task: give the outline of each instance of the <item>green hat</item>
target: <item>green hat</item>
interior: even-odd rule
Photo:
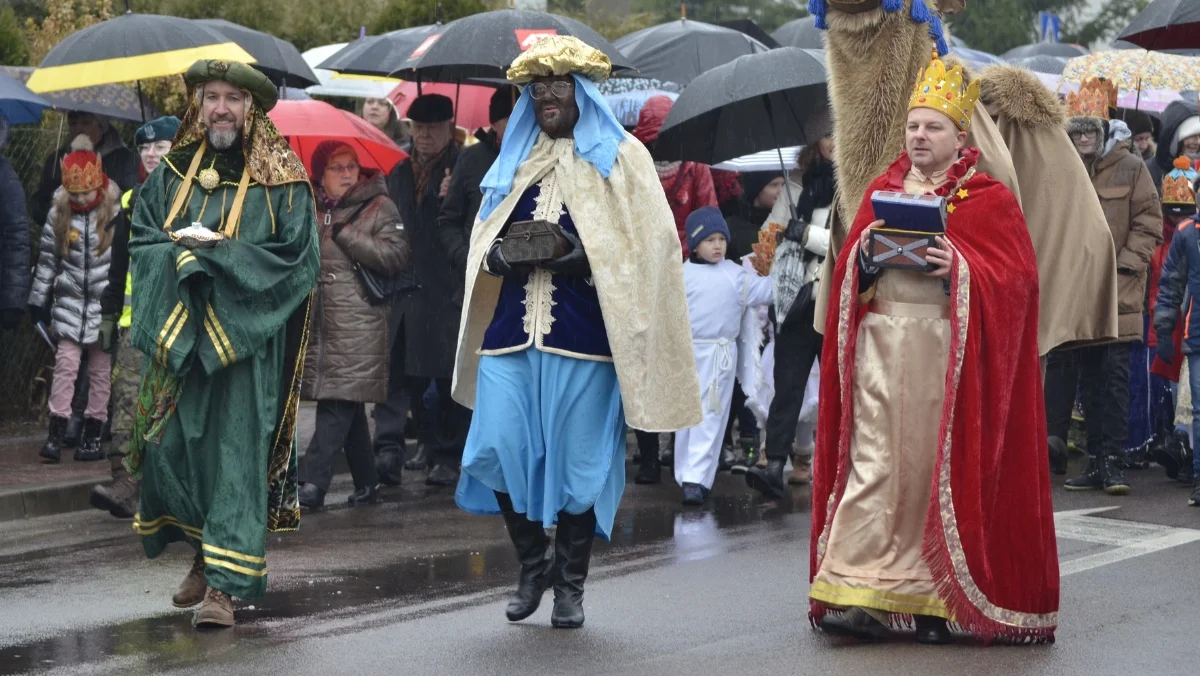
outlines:
[[[217,80],[223,80],[250,93],[259,106],[265,111],[270,111],[275,105],[278,99],[278,89],[265,75],[249,66],[241,63],[215,60],[200,60],[191,66],[185,74],[185,81],[190,89],[207,82]]]

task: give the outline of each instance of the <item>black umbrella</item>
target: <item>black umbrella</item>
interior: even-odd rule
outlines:
[[[200,58],[252,63],[255,59],[241,47],[222,34],[192,20],[162,15],[127,13],[72,33],[55,46],[41,62],[27,84],[35,92],[43,93],[113,83],[129,82],[183,73]]]
[[[1010,59],[1009,62],[1014,65],[1020,66],[1028,70],[1036,72],[1061,75],[1068,60],[1068,58],[1043,55],[1038,56]]]
[[[757,40],[772,49],[782,46],[755,21],[751,19],[735,19],[737,20],[721,21],[716,24],[720,26],[737,30]]]
[[[1153,51],[1170,54],[1184,56],[1200,56],[1200,47],[1194,48],[1162,49],[1154,49]],[[1117,50],[1136,49],[1145,49],[1145,48],[1127,41],[1121,40],[1115,40],[1112,44],[1112,48]]]
[[[594,30],[581,22],[567,17],[541,12],[512,9],[503,9],[468,16],[451,22],[425,40],[413,54],[413,58],[389,75],[402,79],[435,82],[455,82],[484,79],[503,79],[510,64],[524,51],[541,38],[554,35],[575,37],[607,55],[612,62],[614,72],[633,71],[629,61],[610,43]]]
[[[400,70],[425,41],[445,27],[440,24],[402,29],[375,36],[367,36],[354,41],[322,62],[316,67],[346,74],[372,76],[388,76],[395,71]]]
[[[1156,0],[1144,8],[1119,35],[1118,39],[1152,50],[1200,48],[1200,4],[1194,0]]]
[[[1086,55],[1090,52],[1082,46],[1063,43],[1052,43],[1044,42],[1025,45],[1013,48],[1001,55],[1003,59],[1010,61],[1014,59],[1027,58],[1037,56],[1050,56],[1070,58]]]
[[[805,144],[813,140],[805,138],[804,123],[809,116],[827,107],[826,72],[822,51],[786,47],[739,58],[700,75],[682,92],[665,121],[655,145],[654,158],[665,161],[691,161],[712,165],[757,152]]]
[[[781,45],[809,49],[824,49],[823,30],[816,28],[815,23],[815,16],[811,15],[788,22],[775,31],[771,36]]]
[[[57,110],[64,111],[84,112],[117,120],[140,122],[158,117],[158,113],[148,101],[143,102],[144,111],[139,105],[139,97],[137,92],[126,86],[115,84],[109,84],[85,88],[64,90],[44,94],[41,96]],[[33,67],[0,66],[0,71],[22,82],[27,81],[34,71]]]
[[[251,54],[256,61],[252,66],[264,74],[278,87],[304,88],[319,85],[319,80],[293,44],[263,32],[258,31],[221,19],[204,19],[196,22],[211,28],[237,44]]]
[[[686,85],[702,73],[729,62],[741,56],[769,51],[767,46],[737,30],[685,19],[681,19],[640,30],[620,38],[613,43],[637,68],[641,76]]]

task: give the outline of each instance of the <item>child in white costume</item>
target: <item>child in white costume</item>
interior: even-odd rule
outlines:
[[[728,420],[738,361],[738,347],[744,311],[747,307],[771,304],[773,294],[771,280],[725,259],[730,230],[718,208],[704,207],[692,213],[686,221],[685,229],[692,255],[685,265],[685,281],[697,368],[700,380],[704,419],[699,425],[677,432],[675,448],[675,479],[683,487],[683,504],[701,505],[712,486],[718,466],[723,434]]]

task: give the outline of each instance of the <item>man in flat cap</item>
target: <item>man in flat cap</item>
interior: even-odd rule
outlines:
[[[502,514],[521,565],[519,585],[505,612],[511,622],[533,615],[547,586],[554,585],[553,627],[574,628],[584,624],[582,600],[594,535],[609,539],[625,482],[626,424],[649,433],[685,429],[701,422],[701,407],[681,261],[682,255],[674,220],[652,160],[642,144],[624,131],[596,87],[611,73],[609,57],[571,36],[542,39],[512,63],[507,79],[524,87],[507,125],[500,153],[482,183],[484,194],[467,257],[465,298],[455,371],[454,398],[475,409],[456,498],[461,509],[477,514]],[[554,256],[527,251],[519,232],[505,247],[503,239],[518,227],[552,233]],[[553,543],[544,530],[558,523]]]
[[[172,600],[177,608],[200,605],[194,621],[197,626],[233,626],[233,597],[252,600],[264,597],[267,578],[265,542],[267,532],[296,530],[299,521],[294,435],[307,329],[307,304],[320,265],[313,196],[304,166],[265,114],[277,101],[277,90],[262,74],[242,64],[200,60],[184,76],[193,96],[174,147],[143,185],[134,213],[130,246],[133,279],[131,343],[148,357],[126,463],[132,475],[142,478],[141,504],[133,524],[150,559],[158,556],[170,542],[184,541],[196,550],[194,563]]]
[[[449,393],[461,304],[454,291],[461,283],[452,271],[449,254],[439,241],[437,219],[447,190],[442,186],[454,167],[459,153],[454,137],[454,110],[450,98],[428,93],[415,99],[407,113],[412,122],[412,157],[398,164],[387,177],[389,194],[397,206],[410,239],[413,255],[411,290],[400,293],[394,300],[391,324],[393,338],[388,402],[375,407],[377,460],[381,481],[397,486],[404,449],[404,428],[410,405],[418,431],[418,453],[407,466],[410,470],[430,467],[425,484],[435,486],[455,486],[471,412],[453,401]],[[422,396],[433,386],[438,394],[434,416],[427,415]]]

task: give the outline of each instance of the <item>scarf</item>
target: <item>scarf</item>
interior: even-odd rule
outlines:
[[[448,153],[451,145],[455,141],[452,139],[438,154],[426,155],[414,151],[412,158],[414,175],[416,186],[416,198],[417,204],[422,204],[426,189],[431,181],[434,168],[438,166]]]

